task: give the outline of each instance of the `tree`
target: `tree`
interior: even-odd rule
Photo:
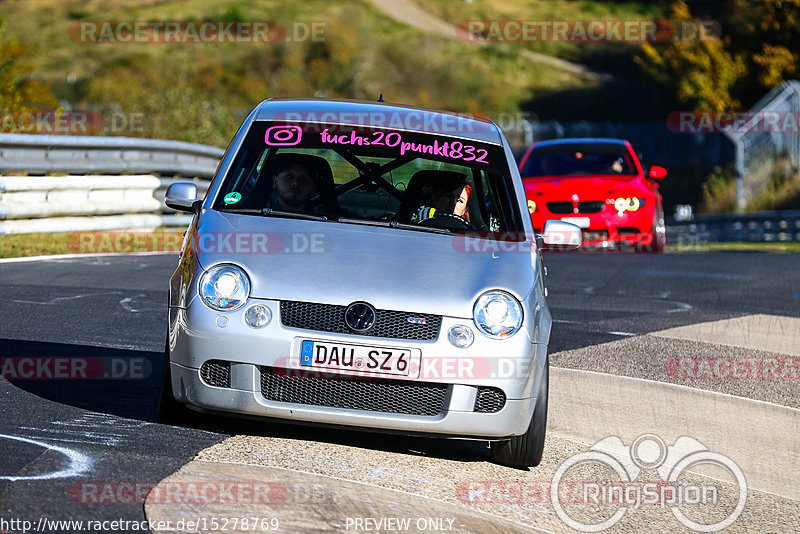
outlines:
[[[26,45],[16,40],[5,41],[2,37],[6,22],[0,22],[0,113],[4,116],[14,116],[21,113],[50,108],[58,104],[51,93],[49,85],[32,78],[33,66],[29,58],[33,51]]]
[[[714,111],[730,110],[740,105],[736,91],[737,83],[746,71],[743,57],[729,53],[730,42],[728,38],[718,38],[708,34],[701,25],[695,25],[699,38],[688,40],[675,40],[663,46],[644,43],[642,49],[642,55],[636,58],[644,73],[656,86],[669,93],[670,107],[679,106],[693,110]],[[688,6],[684,1],[680,0],[672,5],[670,19],[675,22],[692,22],[692,17]]]

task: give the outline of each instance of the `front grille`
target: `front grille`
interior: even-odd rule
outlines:
[[[474,407],[474,412],[485,413],[495,413],[501,410],[504,406],[506,401],[506,397],[503,391],[497,388],[491,387],[478,387],[478,391]]]
[[[607,240],[609,236],[608,230],[583,230],[583,241]]]
[[[578,209],[579,213],[590,214],[597,213],[601,212],[604,206],[604,201],[584,201],[578,203]]]
[[[621,235],[633,235],[641,233],[639,229],[635,227],[617,227],[616,229],[618,234]]]
[[[554,214],[568,214],[573,213],[573,204],[570,202],[547,202],[547,207],[550,212]]]
[[[371,379],[335,377],[331,378],[322,378],[312,375],[292,375],[283,370],[269,367],[261,367],[261,392],[265,400],[355,410],[425,416],[435,416],[443,412],[448,385],[395,380]]]
[[[280,305],[281,319],[281,324],[288,327],[327,332],[412,340],[432,340],[437,338],[442,319],[441,316],[436,315],[384,310],[376,310],[376,321],[374,326],[367,331],[359,332],[353,331],[346,325],[344,317],[347,306],[291,301],[281,301]],[[408,321],[409,316],[414,318],[414,324]]]
[[[215,360],[209,360],[202,364],[200,371],[201,378],[206,384],[217,387],[228,388],[230,387],[230,362]]]

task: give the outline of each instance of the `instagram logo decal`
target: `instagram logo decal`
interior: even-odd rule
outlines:
[[[299,144],[302,138],[302,131],[301,127],[288,125],[290,126],[274,126],[267,129],[265,135],[265,144],[272,146],[293,146]]]

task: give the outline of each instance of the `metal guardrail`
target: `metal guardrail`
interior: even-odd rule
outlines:
[[[69,136],[16,134],[0,134],[0,172],[7,175],[0,177],[0,234],[14,233],[80,231],[186,226],[192,217],[173,213],[164,206],[163,201],[167,186],[176,181],[196,181],[201,196],[206,191],[224,151],[215,147],[175,141],[114,137]],[[11,173],[27,173],[27,176],[7,176]]]
[[[164,175],[178,175],[188,177],[211,178],[224,151],[216,147],[176,141],[120,137],[77,136],[16,134],[0,134],[0,171],[7,174],[12,172],[34,174],[63,173],[95,173],[118,174],[157,173]]]
[[[668,243],[679,245],[687,245],[718,242],[800,242],[800,211],[772,211],[741,214],[700,215],[689,221],[677,221],[668,218],[666,222]]]

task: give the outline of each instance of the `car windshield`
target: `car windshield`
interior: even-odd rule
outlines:
[[[217,196],[213,209],[225,212],[287,217],[313,218],[341,223],[381,225],[401,230],[418,229],[447,230],[441,233],[475,231],[522,233],[523,229],[505,154],[501,146],[462,138],[385,129],[305,123],[287,125],[257,120],[252,126]]]
[[[524,177],[588,175],[600,174],[609,175],[635,175],[637,172],[627,149],[624,145],[605,143],[549,145],[534,148],[526,162],[522,171]]]

